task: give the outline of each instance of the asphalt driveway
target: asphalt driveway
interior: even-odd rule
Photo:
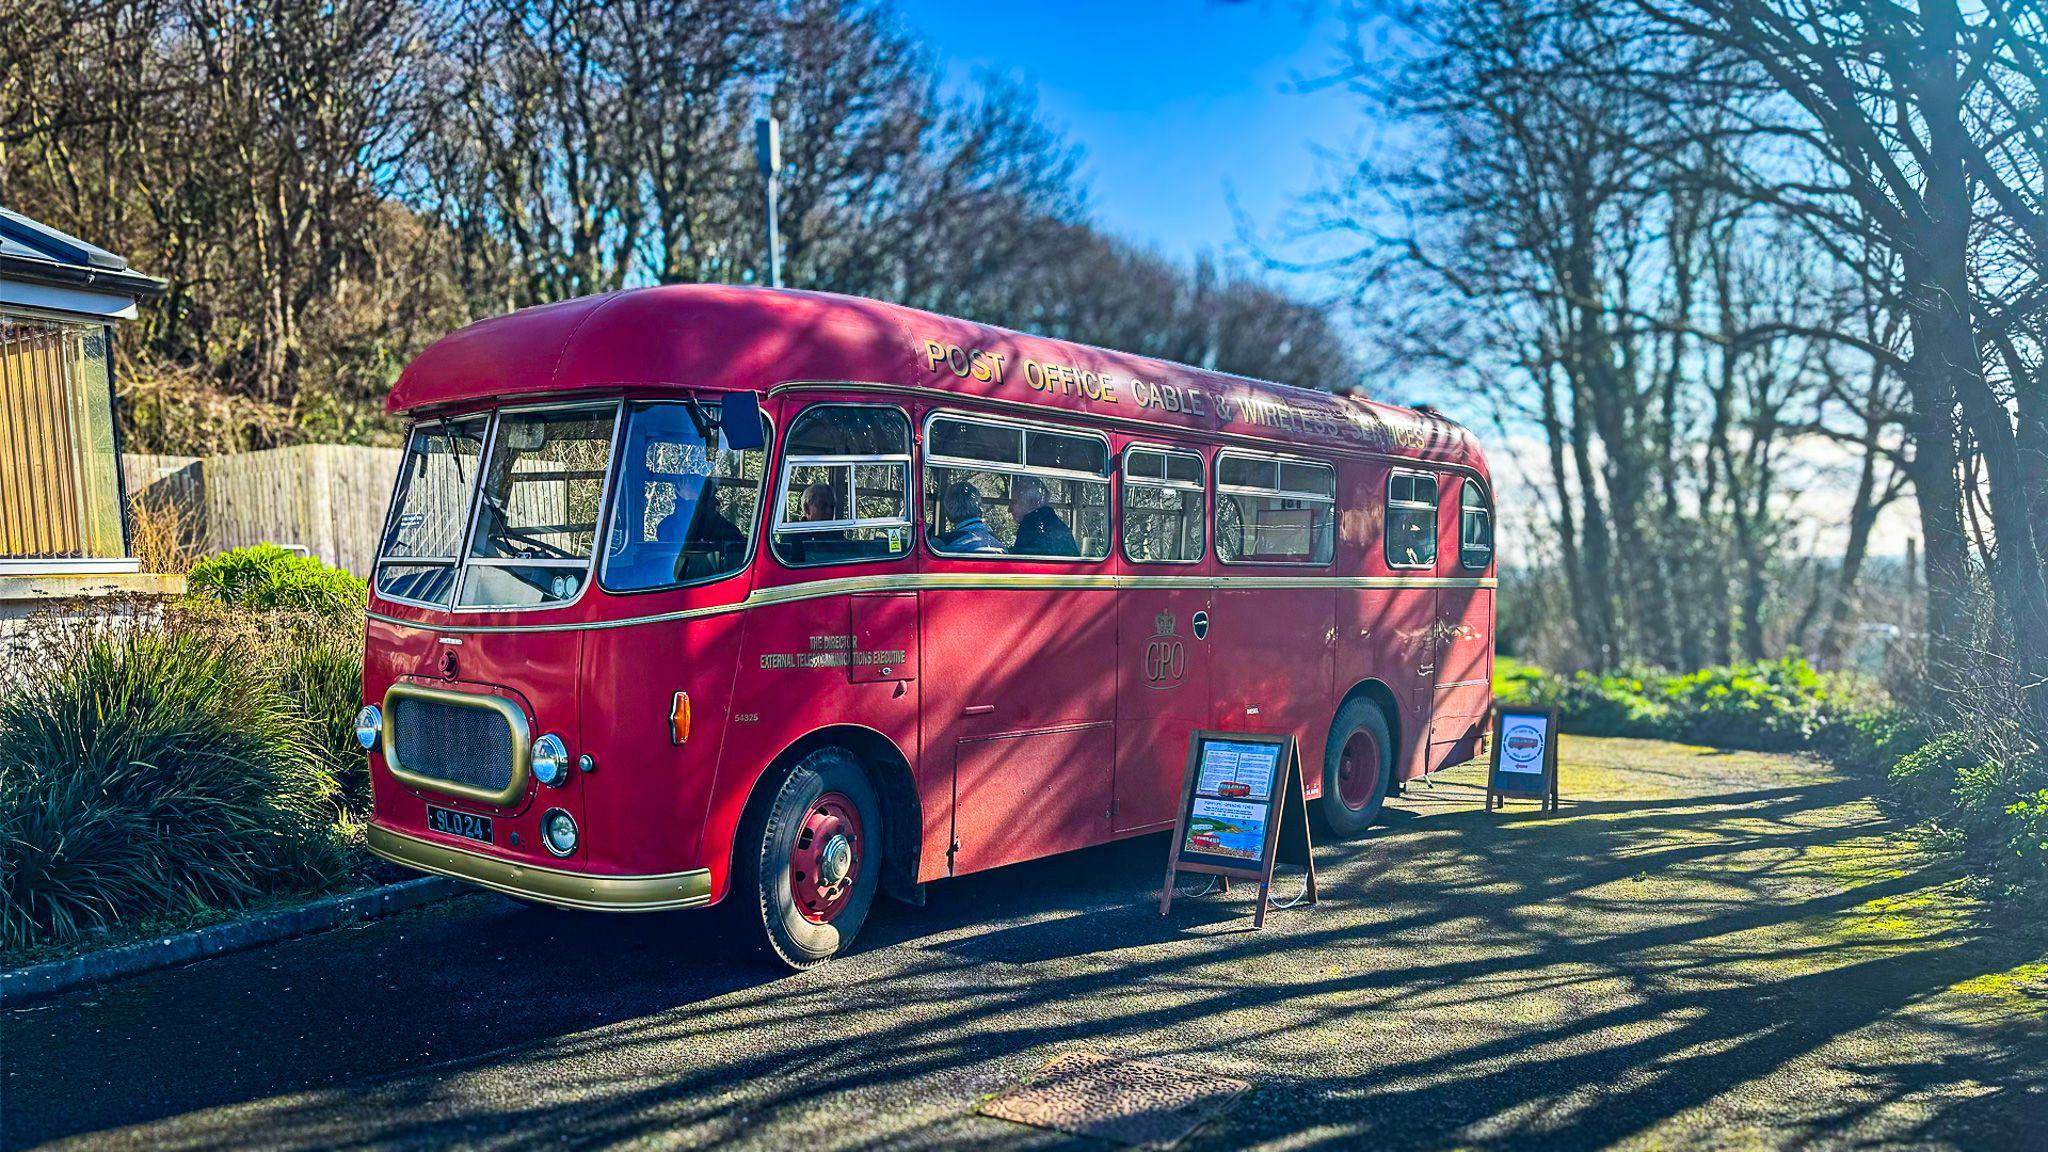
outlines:
[[[132,1148],[705,1145],[862,1148],[1092,1146],[971,1114],[975,1104],[1060,1054],[1084,1049],[1239,1076],[1256,1087],[1184,1148],[2048,1147],[2048,933],[1983,918],[1950,867],[1901,845],[1857,784],[1809,761],[1636,742],[1566,739],[1563,812],[1485,814],[1471,765],[1409,792],[1368,839],[1317,849],[1322,905],[1273,913],[1255,934],[1243,891],[1178,902],[1169,921],[1155,911],[1165,843],[1160,836],[933,886],[925,909],[880,903],[855,955],[795,977],[740,957],[703,914],[627,918],[544,912],[481,894],[377,922],[0,1012],[0,1144]]]

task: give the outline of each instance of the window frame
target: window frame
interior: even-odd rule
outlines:
[[[1143,564],[1200,565],[1207,559],[1212,531],[1209,521],[1211,514],[1209,494],[1210,463],[1200,450],[1132,440],[1118,457],[1116,491],[1113,495],[1117,506],[1115,533],[1118,539],[1118,552],[1126,563]],[[1177,491],[1196,491],[1202,503],[1198,520],[1204,538],[1194,557],[1187,559],[1167,560],[1135,557],[1130,554],[1124,529],[1128,511],[1123,502],[1123,493],[1133,482],[1128,473],[1129,460],[1134,451],[1156,452],[1166,455],[1183,455],[1196,459],[1202,478],[1192,485],[1182,481],[1138,479],[1138,485]]]
[[[1459,561],[1461,569],[1466,571],[1483,572],[1494,563],[1497,555],[1497,519],[1491,494],[1475,476],[1462,476],[1459,512]],[[1486,549],[1486,558],[1480,563],[1475,565],[1466,560],[1467,542],[1465,535],[1465,517],[1467,510],[1464,505],[1464,497],[1467,492],[1476,492],[1481,505],[1478,509],[1484,516],[1489,526],[1489,538]]]
[[[755,564],[762,535],[760,520],[762,509],[756,504],[754,531],[748,533],[747,549],[740,564],[730,571],[686,581],[673,582],[639,589],[615,589],[603,583],[605,566],[598,565],[596,582],[608,596],[637,596],[708,585],[749,573]],[[768,462],[780,448],[773,419],[762,410],[763,444],[760,450],[764,455],[761,489],[765,491],[767,486]],[[600,554],[608,540],[610,527],[615,509],[608,490],[600,528]],[[633,398],[622,401],[622,411],[633,403],[649,407],[657,405],[673,405],[686,407],[689,401],[685,399]],[[615,436],[613,475],[615,481],[624,467]],[[622,415],[618,436],[623,436],[625,423]]]
[[[1382,558],[1388,568],[1406,571],[1435,571],[1440,561],[1440,518],[1442,509],[1441,474],[1418,469],[1391,466],[1383,489],[1384,511],[1382,522]],[[1436,495],[1435,501],[1427,505],[1417,500],[1402,501],[1399,506],[1410,511],[1429,507],[1432,551],[1430,560],[1423,563],[1395,563],[1390,534],[1396,504],[1392,495],[1393,482],[1399,475],[1431,482]]]
[[[1115,468],[1111,466],[1116,458],[1107,435],[1097,431],[1052,423],[993,416],[934,406],[924,417],[920,440],[924,448],[917,474],[920,521],[924,504],[924,484],[933,466],[1015,475],[1029,475],[1101,483],[1106,489],[1105,506],[1111,534],[1115,535]],[[1019,463],[1014,465],[981,461],[935,453],[930,448],[933,424],[942,419],[1016,430],[1023,434],[1035,430],[1095,440],[1102,445],[1106,470],[1101,475],[1066,469],[1033,468],[1026,464],[1030,452],[1023,435],[1019,437]],[[1017,561],[1074,564],[1099,564],[1107,561],[1114,550],[1106,549],[1102,556],[1047,556],[1007,553],[950,553],[937,548],[921,523],[918,533],[920,547],[934,557],[963,560]]]
[[[846,565],[901,562],[913,554],[914,548],[906,548],[897,555],[800,563],[784,557],[776,545],[778,536],[788,527],[793,535],[858,528],[905,527],[913,537],[918,535],[918,508],[922,501],[916,457],[916,425],[908,411],[892,403],[862,401],[825,401],[804,406],[792,416],[792,433],[808,413],[830,408],[876,409],[893,413],[902,419],[906,450],[901,454],[865,455],[787,456],[787,443],[779,444],[778,482],[775,488],[775,501],[768,529],[769,553],[784,569],[795,570]],[[904,475],[905,515],[902,519],[846,519],[792,524],[785,520],[791,475],[797,466],[848,466],[900,463]],[[857,470],[849,481],[849,496],[857,501]]]
[[[1212,472],[1210,520],[1211,548],[1218,563],[1236,566],[1316,568],[1329,569],[1334,567],[1337,548],[1336,522],[1340,501],[1337,495],[1339,474],[1337,465],[1329,461],[1280,453],[1222,447],[1216,453]],[[1329,504],[1331,519],[1331,555],[1329,561],[1301,560],[1233,560],[1222,557],[1220,546],[1222,535],[1213,522],[1220,516],[1224,493],[1304,500]],[[1278,468],[1275,469],[1275,488],[1266,488],[1223,484],[1222,477],[1225,456],[1258,461],[1270,461],[1316,467],[1327,470],[1331,477],[1332,495],[1285,490],[1278,487]]]
[[[452,611],[468,544],[468,534],[481,488],[482,474],[495,431],[496,410],[487,408],[472,412],[448,415],[444,421],[452,426],[481,416],[483,426],[475,474],[471,477],[455,557],[388,557],[384,550],[399,512],[399,495],[408,483],[404,471],[412,456],[413,439],[420,429],[441,426],[444,418],[418,419],[407,427],[399,472],[387,501],[387,515],[382,529],[369,583],[373,594],[384,601],[436,611]],[[422,567],[446,565],[451,572],[448,603],[434,603],[386,593],[379,586],[380,573],[387,564]]]

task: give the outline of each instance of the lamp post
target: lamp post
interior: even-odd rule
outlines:
[[[778,194],[778,176],[781,165],[778,119],[772,116],[763,116],[756,121],[756,139],[757,161],[765,181],[766,195],[765,205],[769,287],[780,288],[782,283],[777,204]]]

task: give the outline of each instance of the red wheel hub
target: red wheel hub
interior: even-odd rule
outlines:
[[[828,791],[815,801],[801,823],[790,854],[790,883],[796,909],[804,918],[815,923],[828,923],[845,906],[857,882],[863,861],[863,830],[856,806],[845,794]]]
[[[1373,735],[1365,729],[1354,730],[1345,742],[1339,762],[1337,788],[1340,799],[1347,809],[1360,810],[1369,803],[1377,786],[1381,763],[1380,750]]]

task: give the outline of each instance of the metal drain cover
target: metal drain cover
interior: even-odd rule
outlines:
[[[1127,1145],[1168,1148],[1221,1112],[1250,1086],[1249,1081],[1083,1052],[1061,1055],[1018,1085],[981,1103],[976,1110],[982,1115]]]

